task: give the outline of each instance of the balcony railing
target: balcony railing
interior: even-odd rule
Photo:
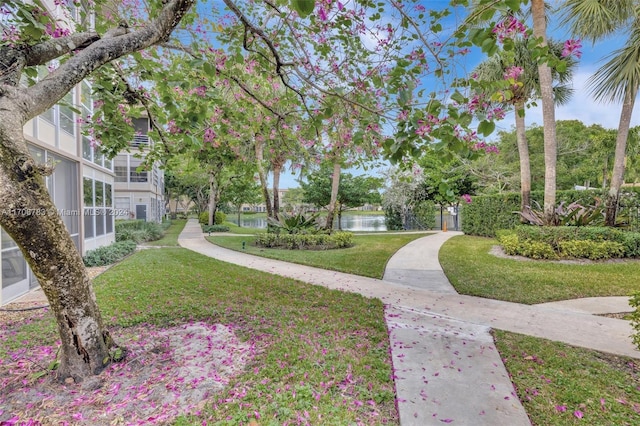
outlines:
[[[131,144],[131,146],[135,147],[148,146],[149,144],[149,137],[146,135],[135,135]]]

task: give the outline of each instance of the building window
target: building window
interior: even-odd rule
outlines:
[[[133,118],[133,122],[135,133],[131,146],[136,147],[144,147],[149,145],[149,140],[148,136],[149,128],[149,118]]]
[[[41,114],[40,117],[52,124],[55,124],[55,111],[53,107],[49,109]]]
[[[85,238],[98,237],[113,232],[114,226],[113,208],[112,201],[112,185],[104,182],[86,177],[83,178],[85,208],[84,211],[85,233]]]
[[[75,135],[75,124],[74,113],[72,109],[73,103],[73,90],[63,97],[64,103],[58,106],[59,113],[59,124],[61,129],[65,131],[71,135]]]
[[[142,160],[138,159],[130,158],[129,179],[130,183],[144,183],[148,182],[148,172],[145,170],[138,170],[142,163]]]
[[[82,154],[83,158],[89,161],[93,161],[93,149],[91,145],[90,140],[88,137],[83,135],[82,138]]]
[[[127,157],[123,158],[117,158],[114,160],[115,182],[128,182],[128,170]]]
[[[135,183],[146,183],[148,180],[147,175],[147,171],[141,171],[139,172],[132,168],[130,172],[130,182]]]

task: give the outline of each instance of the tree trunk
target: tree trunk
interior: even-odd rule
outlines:
[[[625,163],[624,165],[625,158],[628,135],[629,135],[630,122],[637,92],[637,87],[627,91],[623,104],[619,123],[612,176],[609,190],[606,201],[606,215],[605,222],[606,226],[615,226],[618,207],[620,189],[624,181]]]
[[[544,153],[545,165],[544,206],[544,210],[545,224],[550,225],[555,224],[556,187],[556,174],[557,152],[556,134],[555,111],[553,89],[553,82],[551,70],[546,62],[538,65],[541,98],[543,114]],[[546,47],[546,21],[544,0],[532,0],[531,8],[533,20],[533,33],[536,38],[542,38],[542,45]]]
[[[337,208],[337,216],[338,230],[342,231],[341,221],[342,215],[342,207],[339,202]]]
[[[258,173],[262,190],[263,196],[265,203],[267,211],[267,217],[271,217],[275,219],[271,203],[271,197],[268,188],[266,172],[264,168],[264,145],[262,141],[255,140],[255,151]]]
[[[524,103],[521,102],[515,105],[516,136],[519,155],[520,168],[521,202],[521,211],[524,211],[526,207],[532,206],[530,197],[531,191],[531,181],[530,160],[526,136],[526,132],[524,112]]]
[[[210,226],[215,224],[215,213],[217,209],[218,187],[218,183],[216,178],[215,173],[209,173],[209,191],[208,214],[208,225]]]
[[[61,343],[58,376],[61,380],[71,377],[78,382],[103,370],[112,360],[109,350],[116,345],[105,327],[97,305],[92,286],[81,257],[55,207],[45,185],[44,177],[50,170],[46,167],[36,165],[29,152],[23,133],[24,124],[53,106],[92,72],[110,61],[167,40],[175,27],[193,4],[195,0],[167,0],[150,21],[131,31],[123,25],[105,32],[101,37],[94,33],[76,33],[59,38],[57,43],[50,40],[17,49],[2,47],[3,53],[8,53],[12,61],[2,63],[0,75],[0,224],[17,244],[47,297],[57,324]],[[18,87],[25,65],[43,65],[67,55],[56,70],[30,87]]]
[[[273,214],[276,215],[278,214],[280,209],[279,188],[279,184],[282,167],[282,164],[277,162],[273,164],[273,187],[272,185],[273,193]]]
[[[237,219],[238,227],[241,227],[241,205],[238,205],[237,208]]]
[[[110,363],[109,348],[116,346],[105,327],[97,305],[92,286],[81,257],[55,207],[45,185],[42,167],[37,165],[29,153],[22,134],[22,126],[17,124],[8,128],[6,121],[0,127],[0,210],[0,224],[18,245],[48,299],[56,320],[61,341],[60,364],[57,375],[60,380],[71,377],[80,383],[85,377],[99,373]]]
[[[341,165],[339,161],[334,162],[334,168],[332,178],[332,182],[330,203],[328,207],[327,221],[325,227],[325,229],[330,231],[333,227],[333,220],[334,220],[337,203],[337,198],[338,194],[340,177],[341,169]]]

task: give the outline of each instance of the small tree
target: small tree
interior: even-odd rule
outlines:
[[[230,177],[229,184],[221,194],[221,203],[230,203],[235,209],[237,213],[237,220],[238,226],[241,226],[241,220],[242,204],[257,204],[261,199],[261,188],[260,184],[256,182],[255,177],[253,173],[243,173]]]
[[[341,227],[340,223],[342,212],[348,209],[362,206],[366,204],[376,204],[381,202],[380,190],[382,186],[382,179],[368,176],[354,176],[349,173],[342,173],[340,177],[336,198],[338,222],[339,230]],[[301,182],[301,186],[304,192],[303,201],[322,209],[327,209],[331,202],[334,173],[330,169],[330,164],[324,164],[319,171],[307,176],[307,182]]]

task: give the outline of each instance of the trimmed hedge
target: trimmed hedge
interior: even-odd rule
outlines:
[[[225,225],[210,225],[212,226],[206,225],[202,225],[203,232],[207,233],[216,232],[226,232],[231,231],[229,227]]]
[[[225,221],[226,223],[227,216],[224,212],[217,210],[215,213],[214,221],[214,225],[222,225]],[[208,210],[204,212],[201,212],[198,217],[199,223],[204,225],[208,224],[209,216]]]
[[[520,217],[516,212],[520,211],[521,198],[519,193],[506,193],[496,195],[474,196],[470,204],[461,205],[462,225],[462,230],[465,234],[490,237],[495,237],[497,229],[512,229],[521,224]],[[620,207],[618,215],[619,220],[626,229],[634,231],[640,231],[640,218],[639,214],[640,202],[640,188],[624,188],[624,192],[621,196]],[[594,205],[597,198],[603,199],[603,193],[599,190],[578,191],[574,190],[557,191],[557,204],[577,202],[583,205]],[[532,191],[531,200],[543,206],[544,195],[542,191]]]
[[[552,227],[528,226],[522,225],[510,230],[501,230],[497,232],[497,237],[505,252],[511,255],[520,255],[537,259],[576,258],[585,258],[594,260],[625,257],[638,257],[640,245],[640,233],[634,232],[626,232],[615,228],[601,227],[570,227],[566,226]]]
[[[265,233],[260,233],[255,235],[255,245],[267,248],[306,249],[309,250],[323,250],[349,247],[353,245],[353,233],[349,232],[335,232],[331,234],[287,234]]]
[[[88,251],[83,258],[84,264],[88,267],[103,266],[115,263],[134,251],[136,248],[136,242],[129,240],[116,242],[108,246],[101,247],[97,249]]]

